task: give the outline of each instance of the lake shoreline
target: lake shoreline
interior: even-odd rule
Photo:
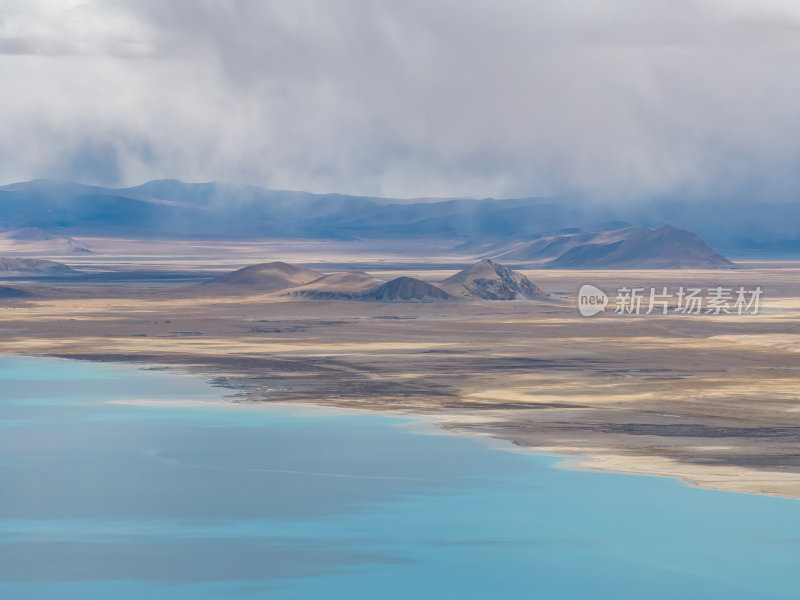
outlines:
[[[432,416],[453,431],[501,438],[536,452],[587,457],[584,467],[678,477],[695,486],[800,499],[800,411],[796,410],[800,385],[797,357],[800,350],[800,261],[723,273],[712,271],[600,271],[528,270],[523,274],[563,303],[481,301],[445,303],[390,303],[300,299],[249,290],[221,295],[205,286],[165,284],[154,277],[125,284],[88,282],[31,285],[33,299],[5,301],[0,312],[0,347],[4,353],[170,366],[202,375],[240,401],[269,402],[274,400]],[[586,280],[610,291],[622,285],[761,285],[767,292],[759,315],[582,316],[567,301]],[[378,274],[385,279],[400,274],[436,282],[453,273],[435,266],[416,265],[412,271],[386,263]],[[210,265],[222,258],[191,257]],[[106,256],[110,264],[118,264],[119,256]]]
[[[559,458],[556,467],[577,471],[590,471],[677,479],[689,487],[800,500],[800,473],[761,473],[735,467],[699,467],[689,471],[684,463],[675,463],[656,456],[632,457],[612,454],[601,448],[594,452],[584,452],[579,449],[549,448],[526,443],[529,439],[486,427],[488,421],[477,414],[460,411],[417,411],[377,404],[361,403],[357,406],[329,401],[299,400],[257,400],[238,396],[247,389],[227,381],[220,381],[212,372],[180,363],[153,362],[150,357],[131,356],[121,360],[117,355],[93,356],[61,355],[12,355],[128,365],[144,370],[153,369],[185,374],[203,379],[210,389],[219,388],[231,391],[233,395],[220,395],[221,399],[228,398],[227,403],[255,406],[309,407],[315,410],[342,411],[372,415],[387,414],[417,420],[429,435],[434,428],[441,435],[463,435],[481,439],[493,449]],[[785,491],[775,491],[775,485],[782,485],[784,480],[786,487]],[[137,405],[136,401],[125,400],[125,404]]]

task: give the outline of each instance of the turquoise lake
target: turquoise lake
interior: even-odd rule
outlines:
[[[508,451],[479,439],[441,434],[433,426],[415,419],[304,407],[234,404],[223,400],[223,391],[191,376],[125,366],[46,359],[4,357],[0,359],[0,589],[1,599],[343,599],[472,598],[581,599],[759,599],[800,597],[800,501],[696,489],[672,479],[558,469],[559,459]]]

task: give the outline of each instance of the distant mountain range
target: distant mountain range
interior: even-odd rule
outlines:
[[[694,232],[715,249],[740,251],[767,250],[786,252],[800,251],[800,204],[796,202],[772,203],[739,201],[733,209],[724,199],[702,202],[673,198],[627,206],[612,202],[594,203],[572,198],[473,199],[469,198],[409,200],[335,194],[317,194],[214,183],[185,183],[174,180],[155,180],[139,186],[119,189],[43,180],[0,186],[0,231],[36,228],[54,236],[128,235],[162,237],[177,236],[210,236],[247,238],[382,239],[419,237],[493,244],[499,241],[531,240],[534,236],[571,228],[586,229],[597,223],[619,220],[653,228],[671,225]]]
[[[48,231],[58,231],[75,235],[114,234],[160,236],[174,235],[244,237],[298,237],[330,239],[345,239],[417,236],[422,237],[454,238],[514,236],[563,226],[564,220],[579,219],[580,211],[567,211],[536,199],[500,200],[453,199],[413,202],[381,198],[285,191],[213,183],[191,184],[170,180],[153,181],[137,187],[116,189],[42,180],[0,186],[0,230],[36,227]]]

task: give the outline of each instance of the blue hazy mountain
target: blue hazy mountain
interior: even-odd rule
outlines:
[[[137,187],[116,189],[43,180],[0,186],[0,227],[7,230],[29,227],[79,234],[96,233],[119,233],[145,235],[218,235],[223,236],[341,238],[376,238],[388,236],[488,237],[513,236],[560,226],[567,221],[579,218],[579,213],[534,199],[499,200],[449,199],[438,201],[411,201],[333,194],[317,194],[211,183],[189,184],[173,180],[152,181]]]
[[[499,241],[530,241],[547,232],[579,231],[597,223],[622,220],[636,225],[657,228],[668,224],[691,231],[716,250],[772,250],[790,252],[800,249],[800,206],[796,203],[737,203],[733,208],[724,200],[702,202],[670,199],[635,205],[610,202],[598,203],[572,198],[473,199],[469,198],[409,200],[287,191],[214,183],[186,183],[175,180],[156,180],[131,188],[110,188],[47,180],[35,180],[0,187],[0,232],[31,227],[62,235],[97,235],[263,237],[299,237],[321,239],[370,239],[427,237],[494,246]],[[611,222],[607,228],[620,228],[620,224]]]

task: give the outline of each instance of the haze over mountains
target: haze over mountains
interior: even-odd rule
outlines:
[[[713,248],[724,250],[800,250],[800,206],[792,203],[747,206],[740,203],[736,211],[729,210],[724,201],[699,203],[671,198],[658,202],[625,207],[606,202],[594,203],[572,198],[471,199],[467,198],[414,201],[333,194],[316,194],[210,183],[191,184],[172,180],[152,181],[136,187],[117,189],[43,180],[0,186],[0,231],[36,227],[52,235],[216,236],[225,237],[295,237],[321,239],[374,239],[416,237],[494,242],[531,239],[535,235],[571,228],[586,228],[598,223],[621,219],[638,225],[660,227],[668,224],[694,232]]]
[[[391,199],[285,191],[213,183],[189,184],[171,180],[153,181],[133,188],[115,189],[43,180],[0,186],[0,228],[11,229],[30,227],[84,234],[201,235],[268,237],[298,237],[340,239],[413,236],[459,237],[516,235],[540,228],[551,229],[562,225],[564,219],[578,219],[579,215],[533,199],[505,200],[456,199],[413,202]]]

